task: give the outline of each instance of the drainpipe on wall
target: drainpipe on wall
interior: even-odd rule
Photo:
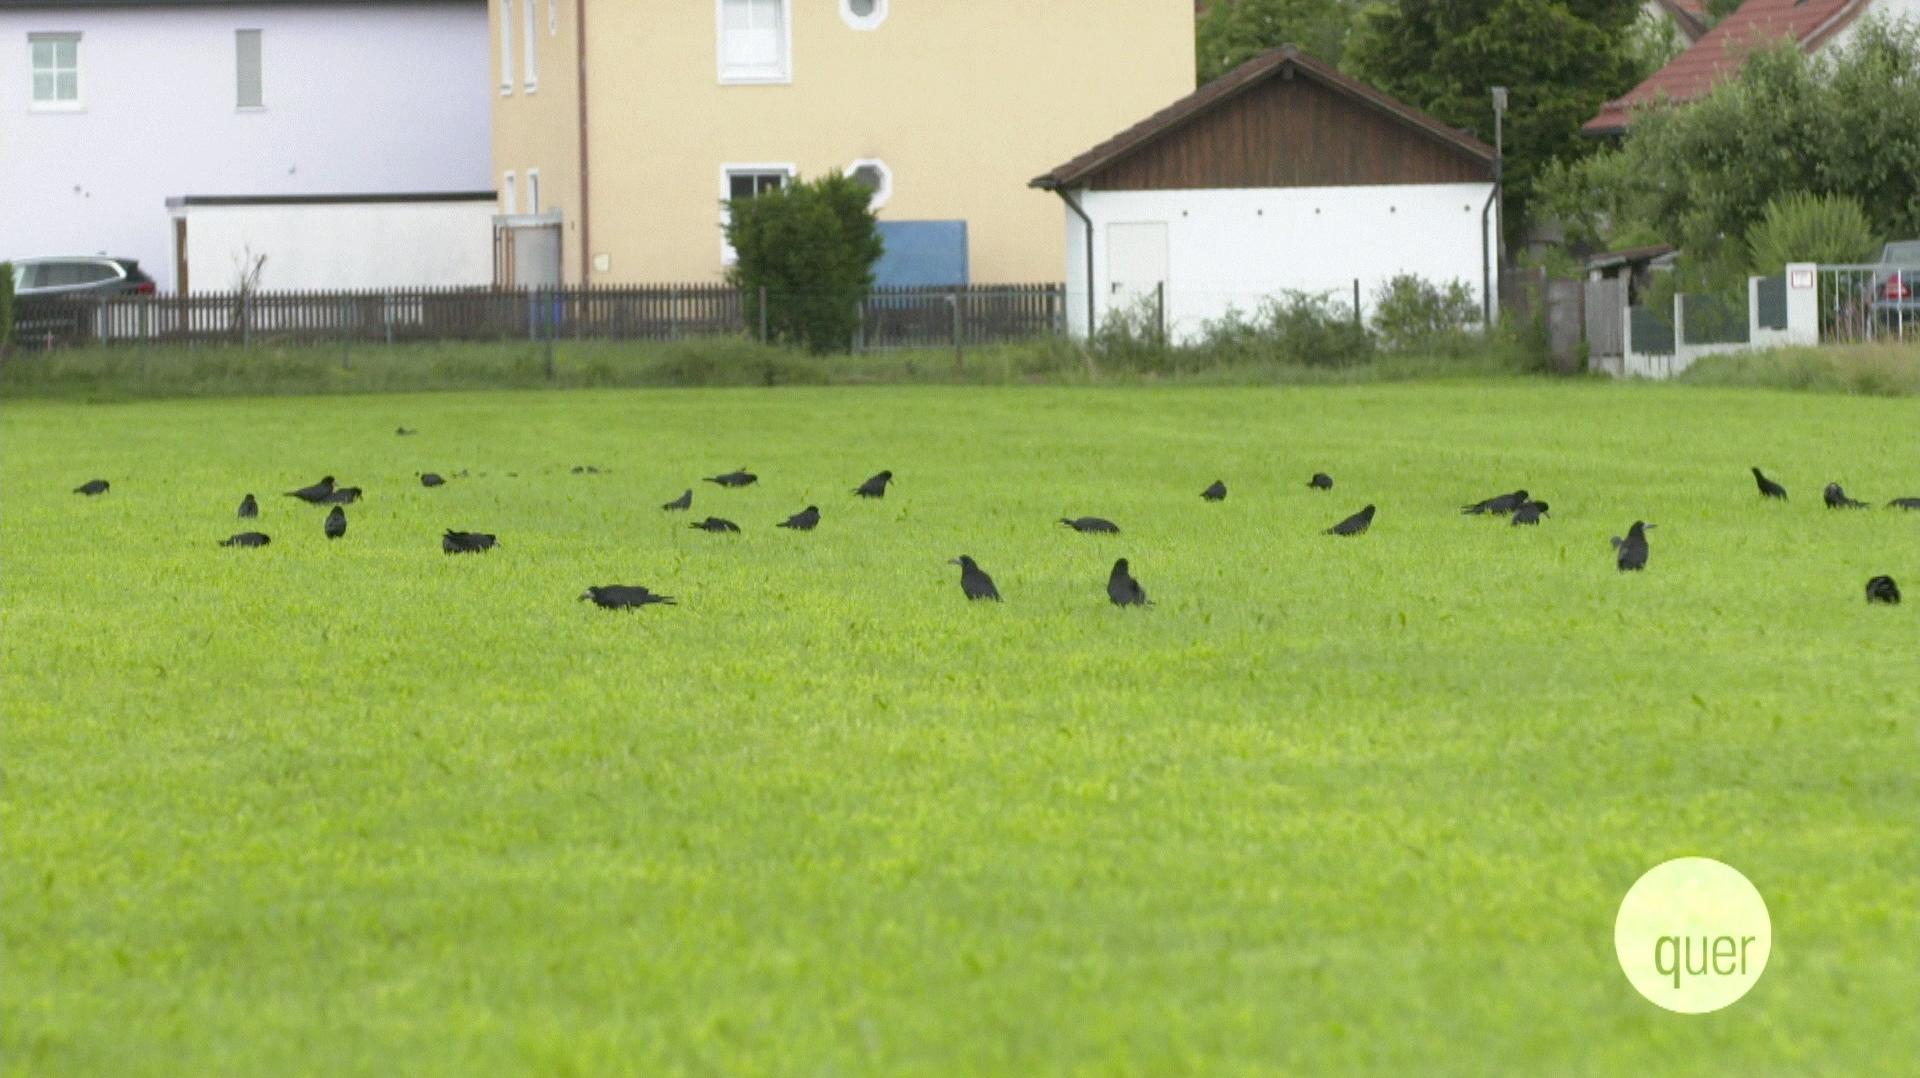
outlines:
[[[1080,205],[1075,201],[1065,188],[1055,188],[1056,192],[1070,209],[1083,223],[1086,237],[1085,248],[1087,298],[1087,336],[1090,341],[1094,335],[1095,323],[1094,239],[1094,228],[1090,218]]]
[[[591,262],[590,223],[587,68],[586,39],[586,13],[588,0],[576,0],[576,45],[579,170],[579,205],[578,210],[580,235],[581,283],[583,287],[591,283]]]
[[[1497,177],[1483,208],[1481,222],[1481,231],[1483,271],[1483,332],[1489,333],[1493,330],[1491,322],[1493,311],[1491,260],[1488,240],[1489,216],[1499,192],[1500,183]]]

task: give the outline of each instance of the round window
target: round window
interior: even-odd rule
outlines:
[[[843,19],[849,26],[859,30],[871,30],[877,28],[887,17],[887,0],[841,0],[840,6]]]
[[[892,182],[891,171],[883,162],[876,159],[862,159],[852,163],[846,173],[848,178],[870,190],[872,194],[869,205],[876,210],[886,203],[891,195]]]

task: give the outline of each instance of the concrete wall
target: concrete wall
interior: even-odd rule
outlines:
[[[966,220],[973,281],[1057,280],[1062,260],[1057,200],[1026,183],[1194,88],[1193,5],[1184,0],[889,0],[887,18],[874,29],[857,29],[842,18],[840,0],[790,0],[791,82],[754,85],[720,83],[716,0],[588,0],[590,239],[594,282],[711,281],[724,272],[720,231],[723,164],[782,162],[808,177],[870,158],[884,161],[894,177],[891,199],[878,210],[882,220]],[[549,54],[542,53],[537,95],[496,96],[495,175],[508,168],[564,176],[578,149],[564,143],[568,119],[549,103]],[[559,40],[568,42],[573,0],[562,4]],[[493,0],[493,34],[499,35],[499,0]],[[566,205],[572,240],[577,206]]]
[[[492,279],[492,200],[241,206],[186,206],[174,211],[186,219],[190,282],[196,291],[233,290],[250,257],[266,255],[259,281],[260,290],[340,290],[490,284]]]
[[[168,197],[492,190],[486,16],[480,0],[418,0],[392,3],[302,3],[0,8],[0,257],[99,254],[137,258],[164,290],[175,283]],[[82,107],[74,110],[36,111],[30,108],[28,33],[79,32]],[[236,109],[235,30],[262,30],[264,108]]]
[[[1479,304],[1483,281],[1483,250],[1492,259],[1498,234],[1497,213],[1488,215],[1484,237],[1481,215],[1491,189],[1491,183],[1315,188],[1077,193],[1077,197],[1094,224],[1094,300],[1098,319],[1132,301],[1115,292],[1107,251],[1111,224],[1165,222],[1168,236],[1167,321],[1175,339],[1187,339],[1232,308],[1251,315],[1264,299],[1286,290],[1333,293],[1351,303],[1354,280],[1360,280],[1363,312],[1370,309],[1375,288],[1397,274],[1412,273],[1433,282],[1465,280]],[[1077,216],[1064,210],[1070,332],[1086,333],[1085,229]]]

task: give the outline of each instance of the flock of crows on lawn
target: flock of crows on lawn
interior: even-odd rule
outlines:
[[[309,504],[332,506],[322,526],[329,540],[343,538],[348,527],[344,507],[360,499],[362,488],[337,486],[334,477],[328,475],[315,484],[286,493]],[[1550,506],[1522,488],[1462,507],[1462,514],[1505,516],[1516,526],[1536,526]],[[673,604],[676,600],[638,585],[592,585],[579,598],[608,609],[631,609],[653,604]],[[1654,525],[1635,520],[1624,537],[1611,537],[1619,571],[1641,571],[1646,567],[1650,550],[1646,532]],[[1144,588],[1131,574],[1127,558],[1115,561],[1106,586],[1111,603],[1121,607],[1151,605]],[[972,557],[963,554],[949,562],[960,567],[960,587],[968,600],[1001,600],[994,581]],[[441,539],[445,554],[483,553],[497,545],[494,534],[447,530]],[[1326,530],[1329,535],[1351,537],[1367,532],[1377,508],[1370,504]],[[1892,577],[1879,574],[1865,584],[1868,603],[1898,604],[1902,597]],[[1061,518],[1058,523],[1080,533],[1117,534],[1121,530],[1114,522],[1098,517]],[[1829,510],[1866,509],[1867,503],[1849,497],[1839,483],[1829,483],[1823,493]],[[776,526],[797,531],[812,531],[822,518],[818,506],[809,505]],[[882,499],[894,474],[881,470],[851,492],[861,498]],[[755,484],[759,477],[743,468],[704,479],[723,488],[739,488]],[[219,543],[224,547],[263,547],[270,543],[268,534],[245,530]],[[1787,490],[1755,467],[1751,470],[1762,498],[1786,500]],[[690,527],[711,533],[740,533],[739,524],[710,515]],[[110,490],[108,480],[94,479],[75,489],[75,493],[94,497]],[[1200,493],[1203,500],[1219,502],[1228,496],[1225,482],[1217,480]],[[236,512],[243,519],[257,518],[260,509],[253,494],[247,493]],[[693,503],[692,488],[662,506],[665,511],[688,511]],[[1335,486],[1329,474],[1315,473],[1306,485],[1315,490],[1330,491]],[[1901,497],[1888,503],[1889,508],[1920,511],[1920,497]],[[436,473],[420,474],[422,487],[444,486],[446,480]]]

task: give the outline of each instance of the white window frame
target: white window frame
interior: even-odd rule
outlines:
[[[851,6],[851,0],[839,0],[840,13],[844,22],[853,29],[860,31],[871,31],[876,29],[888,18],[889,0],[873,0],[874,6],[873,12],[865,17],[854,13]]]
[[[499,54],[500,76],[500,93],[503,97],[512,95],[514,88],[513,13],[513,0],[498,0],[500,44]]]
[[[557,36],[559,28],[558,0],[546,0],[547,6],[547,25],[550,36]]]
[[[523,0],[522,12],[523,16],[523,63],[524,89],[527,94],[537,92],[538,82],[537,57],[537,0]]]
[[[525,173],[528,196],[528,213],[537,215],[543,212],[540,187],[540,170],[536,168],[528,168]]]
[[[729,69],[726,60],[726,6],[729,0],[715,0],[716,30],[716,62],[719,84],[724,85],[767,85],[790,84],[793,80],[793,35],[792,0],[778,0],[781,11],[781,57],[778,70],[749,70]]]
[[[36,32],[27,34],[29,55],[28,72],[29,79],[28,96],[30,112],[58,112],[81,111],[86,107],[82,71],[81,49],[84,35],[77,31],[54,32]],[[34,45],[42,41],[56,43],[72,42],[74,50],[74,64],[72,68],[76,95],[70,100],[33,98],[32,77],[39,71],[34,67],[32,54]],[[57,94],[57,74],[66,69],[56,67],[50,70],[55,76]]]
[[[265,110],[264,75],[264,31],[258,28],[245,27],[235,29],[236,89],[236,110],[242,112],[256,112]],[[259,103],[249,105],[241,102],[239,96],[240,68],[239,42],[242,34],[256,34],[257,44],[255,59],[259,66],[257,77],[260,94]]]
[[[730,220],[731,180],[735,175],[748,174],[783,173],[789,185],[795,181],[798,175],[797,165],[791,162],[732,162],[721,165],[719,177],[720,207],[720,237],[722,264],[730,266],[737,262],[737,253],[727,240],[725,229]]]
[[[503,173],[502,206],[502,214],[507,215],[514,215],[518,213],[518,202],[516,172],[510,170]]]
[[[879,187],[875,189],[869,203],[869,209],[877,210],[884,206],[891,198],[894,190],[893,171],[883,160],[875,158],[861,158],[853,161],[846,168],[845,175],[851,178],[856,171],[863,167],[871,166],[879,171],[881,179]]]

